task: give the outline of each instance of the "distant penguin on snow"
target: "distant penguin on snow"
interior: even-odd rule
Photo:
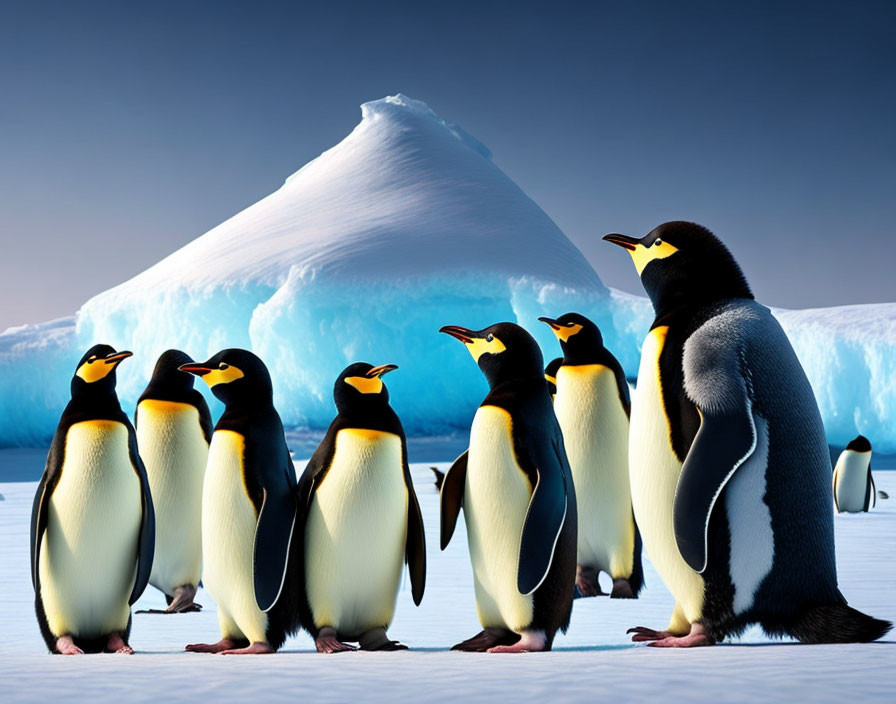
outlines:
[[[126,351],[118,352],[108,345],[95,345],[80,359],[71,382],[71,398],[60,419],[34,501],[31,528],[31,566],[36,611],[41,633],[50,652],[71,655],[86,652],[133,653],[128,643],[131,624],[130,606],[140,597],[148,581],[152,565],[155,532],[153,506],[145,470],[138,451],[134,429],[121,408],[115,391],[117,366],[132,353]]]
[[[285,440],[282,422],[273,405],[272,379],[262,360],[245,349],[224,349],[205,362],[181,364],[180,370],[201,377],[226,407],[214,429],[203,486],[202,507],[202,529],[203,585],[216,601],[221,638],[217,643],[187,645],[187,651],[229,654],[258,654],[278,651],[287,636],[298,630],[298,598],[300,566],[293,534],[296,522],[295,471]]]
[[[453,648],[468,651],[511,652],[550,650],[557,629],[565,632],[570,619],[575,573],[577,519],[575,493],[560,428],[555,417],[544,377],[542,355],[535,340],[524,329],[512,323],[498,323],[478,332],[451,325],[440,330],[461,341],[486,377],[491,389],[474,416],[468,450],[457,459],[445,476],[441,492],[441,547],[445,550],[453,534],[461,507],[464,511],[478,615],[484,631]]]
[[[356,649],[344,641],[358,642],[363,650],[402,650],[408,647],[387,637],[386,632],[393,619],[404,563],[408,565],[413,600],[418,606],[424,593],[426,566],[423,520],[408,465],[406,439],[401,423],[389,404],[389,394],[381,378],[397,366],[353,363],[342,372],[335,383],[334,397],[338,413],[298,482],[300,522],[304,530],[304,595],[302,606],[302,624],[315,639],[318,652],[331,653]]]
[[[555,320],[547,317],[538,318],[550,327],[560,343],[564,356],[556,374],[556,391],[554,409],[561,428],[575,486],[579,519],[576,586],[581,597],[603,595],[598,580],[599,572],[606,572],[613,580],[610,598],[636,598],[643,585],[642,546],[632,510],[628,463],[629,421],[630,405],[628,388],[622,366],[605,346],[597,325],[578,313],[568,313]]]
[[[871,443],[864,436],[859,435],[849,443],[839,457],[833,473],[833,491],[835,508],[838,513],[847,512],[867,512],[876,505],[877,495],[870,464],[872,451]]]
[[[165,594],[168,609],[151,613],[172,613],[198,611],[202,607],[193,601],[201,574],[201,521],[203,481],[213,429],[208,405],[200,393],[193,388],[194,377],[177,369],[182,365],[194,362],[189,356],[178,350],[167,350],[158,359],[150,382],[138,401],[135,414],[135,423],[139,450],[145,465],[156,513],[156,537],[153,567],[149,582]]]
[[[757,622],[771,635],[790,635],[805,643],[875,641],[892,626],[849,607],[837,586],[834,546],[830,459],[819,411],[811,388],[786,335],[768,309],[755,302],[742,271],[726,247],[707,229],[689,222],[669,222],[638,238],[613,233],[604,239],[628,250],[657,314],[643,346],[637,388],[633,399],[629,448],[633,507],[648,556],[676,600],[670,625],[663,631],[640,627],[632,629],[634,641],[653,641],[651,645],[683,647],[712,644]]]

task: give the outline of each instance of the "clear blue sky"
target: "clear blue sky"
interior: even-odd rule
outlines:
[[[360,118],[359,103],[399,92],[425,101],[446,120],[460,124],[492,149],[495,161],[547,212],[590,259],[606,284],[641,293],[630,263],[599,239],[608,231],[641,234],[666,219],[692,219],[707,225],[730,244],[764,303],[789,307],[895,300],[893,226],[896,219],[896,7],[895,3],[620,2],[545,2],[534,8],[519,2],[168,2],[0,2],[0,327],[70,314],[90,295],[123,281],[279,186],[286,176],[346,135]]]

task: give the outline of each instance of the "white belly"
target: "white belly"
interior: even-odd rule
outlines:
[[[504,627],[519,633],[531,623],[533,616],[533,600],[531,595],[522,595],[518,589],[518,569],[522,531],[533,487],[517,462],[512,444],[511,416],[507,411],[493,406],[481,406],[475,415],[471,431],[465,493],[463,506],[473,571],[478,614],[483,627]]]
[[[177,586],[198,584],[201,570],[201,511],[203,482],[208,454],[208,445],[201,430],[199,412],[190,404],[145,399],[137,408],[137,438],[140,453],[146,468],[155,510],[156,526],[155,550],[150,583],[172,597]]]
[[[673,509],[674,498],[682,466],[672,450],[669,424],[665,412],[659,376],[659,358],[668,328],[660,327],[650,332],[643,346],[637,386],[632,399],[631,422],[629,445],[629,464],[633,506],[645,549],[652,563],[682,609],[689,622],[699,620],[702,614],[704,585],[702,577],[687,565],[681,556],[674,536]]]
[[[615,578],[630,576],[633,568],[634,536],[628,463],[629,420],[621,403],[615,376],[612,370],[602,365],[561,366],[558,372],[554,409],[561,427],[575,487],[578,507],[578,539],[577,564],[605,571]]]
[[[115,421],[88,421],[75,424],[68,430],[61,476],[49,501],[48,523],[42,544],[39,567],[42,599],[50,629],[57,636],[69,634],[86,638],[103,636],[126,628],[130,612],[128,600],[135,582],[139,531],[142,516],[140,483],[130,459],[127,427]]]
[[[334,627],[343,638],[352,639],[375,627],[388,627],[392,620],[402,572],[407,534],[408,494],[404,479],[400,437],[390,433],[358,429],[344,429],[337,434],[334,458],[325,478],[316,491],[306,523],[305,545],[306,589],[315,625],[319,628]]]
[[[203,584],[218,606],[222,637],[245,638],[253,642],[267,642],[267,615],[258,609],[254,592],[254,541],[257,523],[256,510],[246,492],[243,473],[243,458],[245,438],[238,433],[227,430],[217,430],[213,435],[204,482],[202,505],[202,530]]]
[[[867,486],[868,465],[870,461],[870,452],[861,453],[846,449],[839,457],[835,467],[833,479],[833,486],[836,503],[839,512],[862,512],[864,509]],[[873,507],[875,496],[870,503]]]

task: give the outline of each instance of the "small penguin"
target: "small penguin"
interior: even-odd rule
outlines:
[[[71,385],[71,398],[60,419],[34,501],[31,526],[31,570],[39,628],[50,652],[69,655],[90,652],[133,653],[128,643],[131,624],[130,607],[143,593],[151,571],[154,547],[154,512],[146,473],[137,448],[135,430],[120,407],[116,392],[116,367],[133,353],[117,351],[103,343],[90,348],[79,361]]]
[[[562,357],[554,358],[545,368],[544,373],[552,400],[554,401],[557,389],[556,382],[557,372],[564,361]]]
[[[214,430],[209,450],[202,495],[202,533],[203,585],[217,603],[221,640],[215,644],[188,644],[187,651],[229,654],[255,654],[276,652],[290,634],[298,629],[298,598],[300,567],[293,533],[296,523],[295,470],[287,447],[281,420],[273,405],[272,379],[264,363],[255,354],[243,349],[224,349],[205,362],[181,364],[180,370],[201,377],[226,407]]]
[[[839,457],[833,473],[833,492],[835,509],[838,513],[847,512],[867,512],[876,505],[877,492],[872,475],[870,462],[872,451],[871,445],[866,437],[859,435],[849,443]]]
[[[575,578],[577,516],[575,491],[559,425],[554,414],[543,372],[543,359],[537,344],[528,332],[513,323],[499,323],[478,331],[450,325],[440,329],[462,342],[488,380],[490,390],[473,418],[469,448],[457,459],[446,474],[441,493],[441,546],[444,551],[454,532],[459,511],[463,507],[474,580],[477,610],[484,631],[452,648],[466,651],[517,652],[550,650],[557,630],[566,631],[570,618]]]
[[[304,530],[305,598],[302,611],[302,625],[315,639],[318,652],[332,653],[356,649],[343,641],[357,641],[364,650],[402,650],[408,647],[385,635],[394,615],[404,562],[408,564],[413,600],[418,606],[424,594],[426,563],[423,521],[408,465],[406,440],[402,425],[389,404],[389,395],[381,377],[398,367],[354,362],[340,374],[333,388],[337,414],[299,481],[298,498]]]
[[[676,600],[672,620],[664,632],[637,626],[632,639],[663,647],[711,645],[757,622],[771,635],[788,634],[805,643],[871,641],[882,637],[892,626],[849,607],[836,584],[830,461],[822,423],[813,392],[785,333],[768,309],[755,302],[741,269],[724,244],[707,229],[690,222],[667,222],[640,239],[613,233],[603,238],[628,250],[657,314],[642,349],[638,382],[632,404],[629,455],[633,507],[649,558]]]
[[[198,611],[202,607],[193,601],[201,573],[201,506],[204,476],[213,428],[208,405],[202,396],[193,386],[194,377],[179,370],[180,366],[195,361],[179,350],[167,350],[158,359],[150,382],[138,401],[135,416],[138,447],[146,468],[156,516],[155,553],[149,583],[164,593],[168,606],[164,611],[151,610],[150,613],[172,613]]]
[[[579,517],[576,588],[583,597],[602,595],[597,575],[603,570],[614,580],[610,598],[636,598],[643,585],[643,571],[641,561],[641,541],[632,511],[628,464],[628,445],[630,405],[628,388],[623,369],[615,357],[604,345],[600,330],[591,320],[577,313],[568,313],[555,320],[547,317],[538,318],[549,326],[559,341],[564,354],[561,365],[557,371],[554,410],[562,431],[576,492]]]

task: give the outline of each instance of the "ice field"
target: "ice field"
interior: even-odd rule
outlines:
[[[636,602],[598,598],[575,601],[570,632],[557,635],[553,652],[516,655],[451,653],[448,647],[478,631],[463,520],[446,552],[438,551],[438,500],[428,463],[415,463],[412,470],[426,525],[428,561],[427,589],[421,607],[413,606],[406,576],[390,635],[410,645],[410,652],[318,654],[306,633],[289,640],[279,654],[267,656],[217,656],[181,652],[186,643],[218,639],[214,602],[200,589],[201,613],[165,616],[135,613],[131,641],[136,655],[49,656],[37,630],[28,565],[28,525],[36,481],[0,482],[0,630],[0,702],[28,701],[121,702],[204,701],[278,702],[329,701],[645,701],[660,698],[713,702],[780,701],[890,701],[896,688],[896,638],[891,632],[883,643],[803,646],[786,641],[771,641],[755,628],[738,641],[704,649],[660,650],[630,643],[624,631],[632,625],[666,626],[673,600],[646,559],[646,589]],[[896,500],[883,500],[868,514],[838,515],[835,520],[839,584],[851,605],[876,617],[896,621]],[[40,451],[4,451],[0,453],[0,476],[36,477],[43,464]],[[877,486],[896,498],[896,471],[876,471]],[[150,586],[135,608],[164,608],[164,597]],[[417,445],[416,452],[426,454],[426,447]]]

